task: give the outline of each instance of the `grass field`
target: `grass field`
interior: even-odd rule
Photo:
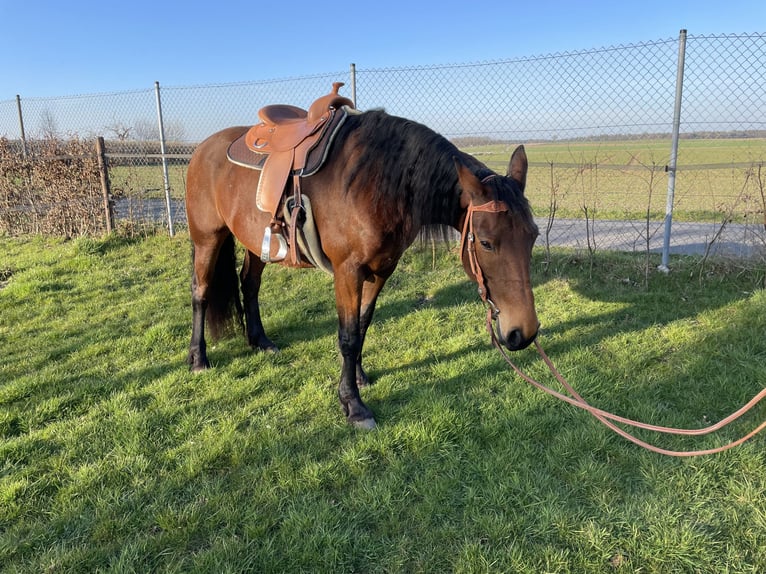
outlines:
[[[365,351],[367,370],[377,383],[362,393],[380,425],[376,432],[356,431],[345,423],[335,396],[339,369],[331,279],[320,272],[267,268],[262,298],[265,328],[283,351],[275,355],[253,353],[238,335],[209,346],[214,369],[192,376],[184,363],[190,330],[188,237],[141,239],[0,239],[0,572],[557,572],[766,572],[766,453],[762,436],[726,453],[703,458],[673,459],[643,451],[613,434],[585,414],[524,386],[489,345],[479,298],[459,267],[454,249],[411,249],[383,292]],[[696,259],[673,259],[671,275],[654,274],[644,287],[643,258],[605,254],[584,262],[575,253],[557,252],[548,266],[536,252],[534,280],[544,348],[584,396],[601,407],[653,423],[695,428],[724,417],[760,390],[766,380],[766,298],[763,269],[737,273],[723,263],[707,262],[702,276]],[[660,439],[665,447],[706,448],[732,440],[764,419],[766,407],[759,407],[741,423],[699,440]],[[520,366],[544,381],[552,380],[532,351],[517,354]]]
[[[668,175],[664,170],[670,155],[670,139],[637,139],[622,141],[541,143],[527,144],[527,152],[530,162],[527,192],[538,215],[547,216],[552,200],[556,200],[558,217],[584,217],[584,208],[589,209],[589,216],[601,219],[645,219],[648,210],[653,218],[661,220],[665,214],[668,183]],[[766,169],[762,168],[766,160],[766,139],[682,139],[679,143],[674,209],[674,219],[681,221],[708,221],[719,222],[726,218],[742,222],[766,222]],[[504,173],[513,146],[497,145],[464,148],[469,153],[474,154],[496,171]]]
[[[121,196],[137,196],[147,198],[165,197],[163,168],[157,164],[151,166],[116,166],[109,169],[110,184],[114,195]],[[169,183],[172,197],[183,200],[185,194],[186,176],[186,165],[169,165],[168,170]]]
[[[664,169],[670,154],[670,139],[634,139],[624,141],[531,143],[526,145],[530,166],[527,192],[538,216],[547,216],[555,198],[557,218],[583,218],[585,208],[592,219],[645,219],[648,210],[654,220],[663,220],[665,213],[668,177]],[[766,158],[766,140],[757,138],[737,139],[680,139],[676,185],[674,220],[720,222],[725,219],[740,222],[766,223],[766,169],[762,168]],[[161,166],[113,167],[110,174],[114,191],[146,197],[163,197],[164,187]],[[472,154],[503,175],[515,143],[463,147],[464,151]],[[173,197],[182,199],[185,192],[185,165],[173,165],[168,169]]]

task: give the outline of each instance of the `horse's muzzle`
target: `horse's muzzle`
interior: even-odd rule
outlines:
[[[500,332],[500,342],[511,351],[515,351],[522,350],[529,346],[535,339],[539,331],[539,324],[538,327],[531,336],[526,336],[522,330],[518,328],[512,330],[507,334]]]

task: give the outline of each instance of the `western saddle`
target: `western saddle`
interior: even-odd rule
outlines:
[[[260,258],[266,262],[284,260],[289,247],[292,265],[301,265],[296,245],[295,225],[302,207],[300,187],[300,179],[316,172],[325,160],[336,129],[343,123],[348,112],[346,108],[354,108],[353,101],[337,93],[344,83],[335,82],[330,93],[315,100],[307,110],[294,106],[282,104],[265,106],[259,110],[258,115],[261,122],[248,130],[243,137],[233,143],[229,150],[229,158],[236,163],[261,170],[256,197],[256,205],[260,210],[271,214],[272,218],[264,233]],[[278,215],[291,174],[293,187],[293,198],[289,207],[290,216],[288,242],[281,232],[285,224]],[[275,256],[270,255],[272,238],[278,239],[279,247]],[[241,159],[243,152],[251,156],[253,161]]]

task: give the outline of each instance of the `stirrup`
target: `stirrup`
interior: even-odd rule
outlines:
[[[272,234],[271,226],[266,226],[261,248],[261,261],[266,263],[271,262],[276,262],[284,260],[288,252],[288,244],[284,237],[280,234]],[[270,254],[272,237],[276,237],[279,246],[276,254],[274,258],[271,258]]]

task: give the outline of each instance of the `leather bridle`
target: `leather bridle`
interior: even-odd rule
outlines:
[[[476,252],[475,241],[476,241],[474,229],[473,218],[474,213],[478,212],[491,213],[499,213],[509,211],[509,207],[505,202],[497,200],[494,200],[475,206],[472,201],[468,206],[463,226],[460,249],[461,257],[465,249],[467,255],[471,272],[476,279],[478,286],[478,292],[481,299],[489,306],[491,317],[496,319],[500,312],[490,297],[478,259]],[[483,183],[495,175],[493,175],[481,181]]]
[[[470,268],[478,284],[478,292],[483,302],[488,306],[486,324],[493,343],[505,360],[521,378],[533,386],[557,398],[589,413],[606,426],[624,438],[648,450],[669,456],[684,457],[713,454],[727,450],[741,444],[766,428],[766,422],[762,423],[748,433],[738,439],[717,447],[700,450],[679,451],[661,448],[641,440],[614,423],[619,423],[629,426],[665,434],[695,436],[711,433],[735,421],[766,397],[766,388],[761,391],[742,407],[716,424],[697,429],[682,429],[648,424],[615,415],[595,407],[586,402],[559,372],[545,353],[538,340],[534,340],[537,351],[556,379],[570,396],[560,393],[546,386],[525,374],[511,360],[503,348],[492,326],[492,320],[497,318],[500,312],[490,297],[476,252],[473,216],[475,212],[492,213],[508,212],[509,208],[505,201],[493,200],[479,205],[469,203],[463,225],[460,250],[461,258],[466,249]],[[493,174],[481,180],[483,184],[497,175]]]

